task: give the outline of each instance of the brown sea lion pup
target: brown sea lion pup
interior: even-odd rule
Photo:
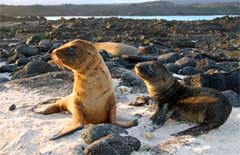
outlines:
[[[137,120],[132,121],[128,122],[120,122],[122,123],[116,121],[116,99],[113,86],[111,77],[109,71],[102,58],[100,54],[95,47],[91,44],[85,41],[81,40],[75,40],[68,43],[53,51],[51,56],[55,63],[62,67],[65,67],[71,70],[74,74],[74,81],[73,92],[69,95],[60,100],[58,100],[52,105],[48,108],[42,111],[35,113],[42,114],[48,114],[57,113],[63,111],[67,111],[71,113],[73,117],[72,122],[67,126],[58,134],[50,139],[52,140],[57,139],[64,136],[83,128],[84,124],[89,124],[110,123],[119,126],[127,128],[138,125]]]
[[[208,88],[198,88],[186,86],[179,83],[171,74],[164,65],[159,62],[155,61],[140,63],[135,66],[135,71],[138,76],[143,79],[148,89],[151,98],[156,101],[157,105],[158,105],[156,111],[152,117],[153,124],[158,125],[163,125],[168,118],[172,117],[176,117],[177,119],[186,120],[198,123],[198,125],[172,135],[190,135],[197,136],[201,134],[205,133],[212,129],[217,128],[222,125],[228,118],[231,112],[232,107],[227,98],[220,92],[216,90]]]
[[[122,43],[106,42],[101,42],[97,43],[94,43],[94,46],[99,50],[97,51],[104,50],[105,50],[110,53],[114,56],[123,56],[121,55],[135,56],[139,55],[139,50],[133,46],[127,45]]]

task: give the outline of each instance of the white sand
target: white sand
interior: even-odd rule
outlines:
[[[46,116],[34,114],[30,111],[32,106],[36,105],[36,103],[52,98],[59,97],[54,94],[58,93],[44,95],[36,91],[25,90],[22,88],[17,88],[13,85],[8,86],[9,88],[0,90],[0,99],[1,103],[0,114],[0,155],[24,155],[41,154],[46,155],[51,154],[55,155],[66,154],[73,154],[79,148],[86,145],[82,140],[79,135],[81,131],[75,133],[55,141],[49,141],[48,139],[59,131],[70,122],[71,116],[67,114],[55,114]],[[223,126],[218,129],[214,130],[207,134],[195,138],[187,136],[179,139],[170,137],[170,134],[189,128],[190,124],[184,124],[177,122],[170,121],[161,128],[152,133],[150,131],[151,122],[149,120],[151,113],[148,106],[140,107],[130,107],[127,103],[134,100],[139,94],[131,95],[127,94],[127,90],[124,90],[126,94],[118,95],[120,97],[118,105],[119,115],[123,118],[132,119],[134,114],[138,113],[143,115],[143,117],[139,119],[139,125],[128,130],[130,135],[137,137],[142,143],[142,147],[140,151],[132,153],[135,155],[144,154],[150,154],[147,152],[143,152],[144,148],[156,146],[161,148],[176,155],[198,155],[202,154],[207,155],[238,155],[240,152],[240,131],[239,127],[240,123],[240,109],[235,107],[228,121]],[[16,104],[17,109],[11,112],[7,110],[11,104]],[[114,80],[114,84],[119,81]]]

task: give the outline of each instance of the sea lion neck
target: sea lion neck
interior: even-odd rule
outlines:
[[[153,99],[153,100],[157,101],[161,103],[170,102],[174,102],[180,97],[181,97],[185,89],[185,87],[184,87],[176,80],[174,80],[174,82],[166,88],[153,86],[154,87],[150,87],[149,90],[150,95]]]

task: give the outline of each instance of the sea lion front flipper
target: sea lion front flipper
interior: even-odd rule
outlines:
[[[72,109],[73,121],[70,125],[66,127],[59,133],[51,138],[49,139],[51,140],[55,140],[65,136],[73,133],[77,131],[82,129],[84,127],[83,122],[84,124],[84,116],[82,111],[81,110],[81,106],[82,108],[81,104],[74,103]]]
[[[167,103],[164,104],[159,107],[159,105],[158,105],[156,110],[155,112],[150,119],[152,120],[153,124],[153,130],[154,130],[160,127],[161,126],[170,118],[174,111],[173,109],[170,109],[170,105]]]
[[[51,138],[49,139],[51,140],[55,140],[65,136],[73,133],[79,130],[83,129],[84,126],[82,124],[78,125],[70,124],[72,125],[68,125],[70,126],[64,128],[61,132],[56,135],[55,135]]]
[[[206,133],[210,130],[209,126],[205,123],[202,123],[198,125],[185,130],[177,133],[171,134],[173,136],[180,136],[185,135],[198,136],[202,134]]]

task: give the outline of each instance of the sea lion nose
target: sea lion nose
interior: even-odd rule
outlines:
[[[51,54],[51,58],[53,59],[57,57],[57,51],[59,50],[56,49],[54,50],[53,50]]]

